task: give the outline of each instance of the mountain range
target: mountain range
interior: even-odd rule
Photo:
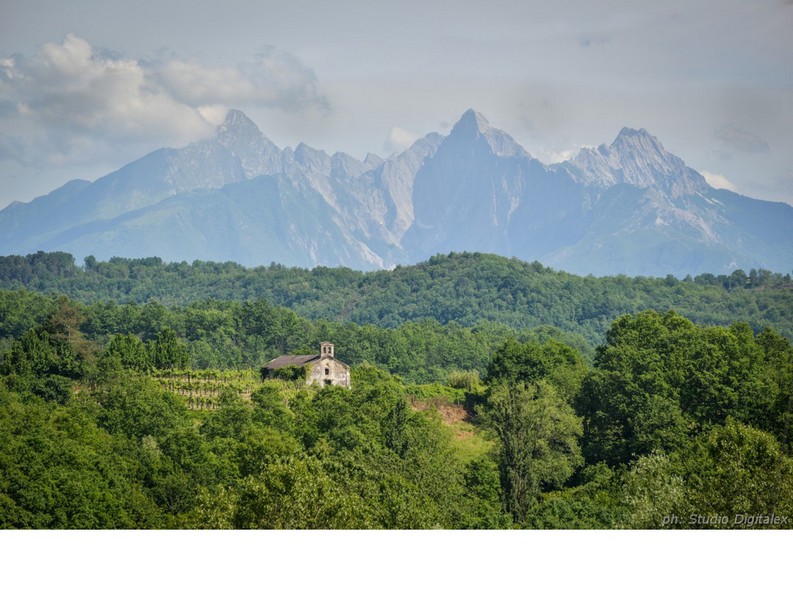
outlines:
[[[95,181],[73,180],[48,194],[26,203],[14,202],[0,212],[0,255],[59,250],[97,258],[158,256],[168,261],[233,261],[248,266],[275,263],[291,266],[342,265],[364,271],[417,262],[439,253],[468,250],[512,256],[580,274],[680,275],[759,268],[788,273],[793,265],[793,206],[745,197],[707,184],[703,176],[670,153],[647,130],[623,128],[610,145],[582,149],[574,159],[549,166],[534,158],[508,134],[490,125],[479,112],[466,111],[447,136],[431,132],[405,151],[385,159],[369,153],[363,161],[341,152],[331,155],[303,144],[280,150],[243,112],[231,110],[213,138],[178,149],[159,149]]]

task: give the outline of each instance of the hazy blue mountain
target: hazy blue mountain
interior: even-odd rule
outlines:
[[[712,189],[700,174],[666,151],[657,139],[644,130],[624,129],[609,147],[602,145],[596,149],[584,149],[572,160],[556,166],[598,193],[589,211],[590,223],[577,243],[542,255],[538,260],[575,272],[590,272],[597,275],[619,272],[657,275],[708,272],[725,273],[735,269],[760,267],[787,273],[793,264],[793,240],[789,233],[793,224],[793,206],[751,199],[728,191]]]
[[[28,203],[14,202],[0,212],[0,231],[2,235],[0,242],[4,247],[15,242],[22,244],[30,237],[40,231],[59,227],[64,219],[71,210],[72,205],[71,200],[82,193],[92,183],[85,180],[72,180],[44,196],[38,197]]]
[[[335,223],[335,212],[318,193],[299,189],[286,177],[264,175],[251,180],[230,184],[216,190],[198,190],[175,195],[146,208],[126,213],[113,220],[90,223],[70,232],[72,238],[63,244],[79,257],[97,253],[96,248],[112,248],[114,254],[121,256],[139,255],[141,248],[154,249],[150,254],[159,256],[167,261],[198,260],[233,261],[249,265],[260,264],[262,255],[271,261],[289,265],[309,265],[313,264],[348,265],[358,269],[371,268],[371,263],[361,259],[367,251]]]
[[[624,128],[610,145],[582,149],[575,159],[549,166],[532,157],[508,134],[491,126],[481,114],[469,109],[446,137],[431,132],[402,153],[385,159],[369,154],[362,161],[343,153],[329,154],[301,143],[295,148],[278,149],[241,111],[231,110],[215,137],[180,149],[159,149],[96,181],[73,181],[29,203],[15,203],[0,212],[0,254],[25,254],[41,250],[64,250],[78,257],[159,256],[167,260],[231,260],[247,265],[279,263],[299,266],[344,265],[363,270],[420,261],[436,253],[463,250],[489,252],[537,261],[576,273],[678,275],[760,268],[788,272],[793,264],[793,207],[749,198],[710,187],[703,178],[646,131]]]
[[[404,245],[410,252],[413,259],[418,260],[439,252],[473,250],[532,259],[540,252],[577,239],[586,220],[585,205],[587,190],[564,172],[553,171],[532,157],[507,134],[490,126],[481,114],[468,110],[432,156],[427,158],[416,176],[413,188],[414,222],[404,239]]]

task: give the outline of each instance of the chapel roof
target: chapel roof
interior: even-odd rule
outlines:
[[[274,359],[265,365],[265,368],[270,369],[276,369],[291,366],[302,366],[319,359],[321,355],[314,354],[309,355],[284,355]]]

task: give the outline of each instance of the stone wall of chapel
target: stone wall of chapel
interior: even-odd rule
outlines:
[[[312,367],[307,377],[307,384],[310,385],[316,382],[323,388],[328,380],[334,385],[345,387],[350,387],[350,380],[349,367],[332,358],[325,357],[316,362]]]

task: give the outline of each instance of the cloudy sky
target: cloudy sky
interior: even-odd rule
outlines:
[[[431,131],[446,133],[465,110],[474,107],[545,163],[566,159],[582,147],[611,142],[622,126],[645,127],[665,145],[716,184],[757,198],[793,202],[793,0],[605,0],[380,1],[210,0],[3,0],[0,21],[0,208],[14,200],[28,201],[74,178],[94,179],[161,146],[177,147],[210,136],[230,106],[244,110],[280,148],[303,142],[331,153],[340,150],[362,159],[368,151],[385,157]]]

